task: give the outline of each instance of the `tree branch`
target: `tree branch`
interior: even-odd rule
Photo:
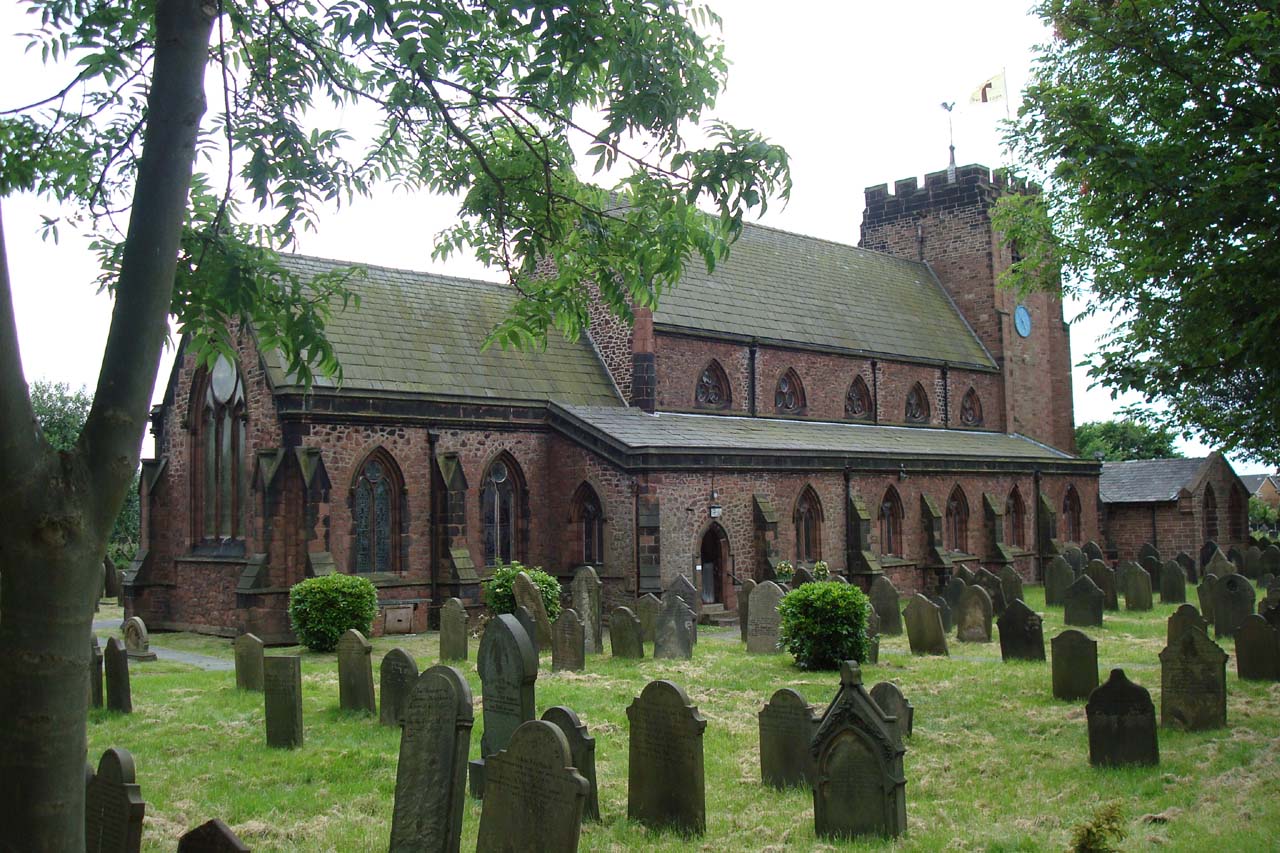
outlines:
[[[0,478],[9,490],[18,482],[20,470],[27,470],[35,464],[40,446],[22,364],[12,297],[2,218],[0,216],[0,472],[4,472]]]

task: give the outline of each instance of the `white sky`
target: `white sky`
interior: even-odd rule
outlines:
[[[971,105],[968,96],[987,78],[1005,68],[1014,111],[1029,72],[1032,47],[1049,36],[1038,20],[1026,14],[1031,0],[986,0],[979,4],[939,0],[904,0],[888,4],[803,0],[711,0],[724,19],[723,35],[732,65],[728,86],[711,116],[761,131],[789,149],[795,186],[789,205],[772,207],[762,222],[775,227],[853,244],[858,240],[864,187],[946,168],[948,120],[940,102],[953,100],[957,162],[998,166],[1002,161],[997,123],[1005,117],[1005,104]],[[59,245],[39,239],[40,214],[54,212],[51,202],[23,195],[3,200],[3,219],[26,377],[94,387],[110,316],[110,299],[93,293],[97,266],[84,240],[64,231]],[[430,259],[433,236],[449,224],[455,208],[450,199],[385,191],[325,217],[318,233],[302,235],[300,250],[328,257],[493,279],[499,276],[466,257],[439,264]],[[63,69],[49,70],[23,51],[25,40],[13,35],[31,27],[15,3],[2,3],[0,15],[0,108],[10,108],[48,95],[69,78]],[[1076,367],[1073,378],[1076,423],[1112,418],[1117,405],[1105,388],[1089,389],[1085,368]],[[1072,361],[1086,358],[1108,326],[1105,317],[1072,323]],[[161,396],[173,353],[168,352],[161,366],[156,396]],[[1208,452],[1202,444],[1180,442],[1188,456]],[[1264,468],[1236,463],[1240,474]],[[1068,319],[1073,319],[1080,306],[1067,304]]]

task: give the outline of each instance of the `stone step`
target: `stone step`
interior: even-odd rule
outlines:
[[[718,627],[735,626],[739,623],[738,617],[736,612],[726,612],[708,615],[703,615],[700,619],[700,624],[704,624]]]

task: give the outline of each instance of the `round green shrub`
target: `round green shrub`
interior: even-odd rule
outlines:
[[[334,650],[341,636],[350,628],[369,635],[377,609],[377,595],[375,587],[367,578],[336,573],[304,580],[291,587],[288,612],[294,633],[302,644],[316,652],[329,652]]]
[[[843,660],[865,662],[868,650],[867,626],[870,603],[865,594],[855,586],[832,581],[809,583],[787,593],[779,604],[780,624],[780,645],[793,655],[797,666],[803,669],[837,669]]]
[[[514,561],[511,563],[497,566],[492,576],[483,583],[483,591],[484,601],[495,614],[514,614],[516,605],[513,589],[513,584],[518,573],[524,571],[539,590],[549,620],[554,621],[560,613],[561,586],[558,580],[538,567],[527,567]]]

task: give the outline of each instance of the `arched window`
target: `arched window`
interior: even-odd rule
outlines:
[[[724,409],[729,407],[731,403],[730,387],[725,372],[717,360],[713,359],[704,369],[699,378],[695,392],[695,404],[697,408],[718,409]]]
[[[245,438],[245,407],[244,386],[237,367],[225,357],[219,356],[212,368],[202,375],[199,394],[192,399],[198,402],[198,411],[190,414],[195,430],[192,498],[195,504],[196,539],[208,543],[244,539],[244,513],[247,485],[244,470]]]
[[[1217,541],[1219,536],[1218,515],[1216,497],[1212,485],[1208,483],[1205,488],[1203,503],[1203,523],[1205,540]]]
[[[401,497],[403,493],[403,483],[398,467],[391,456],[385,450],[379,449],[372,452],[357,472],[352,486],[352,520],[354,544],[354,571],[358,573],[401,571]]]
[[[905,407],[905,418],[908,423],[927,423],[930,419],[930,407],[927,395],[922,385],[917,382],[911,389],[908,394]]]
[[[803,386],[797,373],[792,369],[788,369],[779,380],[775,394],[775,408],[779,413],[793,414],[802,412],[806,406]]]
[[[482,481],[481,494],[481,512],[484,531],[484,557],[486,566],[494,566],[500,563],[509,563],[518,557],[518,534],[522,521],[522,489],[520,472],[514,460],[504,453],[491,463]]]
[[[903,514],[902,503],[896,490],[891,486],[886,492],[882,501],[879,514],[881,554],[886,555],[901,556],[903,552]]]
[[[845,407],[845,418],[858,420],[867,419],[872,416],[872,402],[870,392],[864,378],[860,375],[853,380],[846,394]]]
[[[796,563],[812,563],[821,559],[821,536],[822,512],[819,498],[811,486],[806,486],[797,500],[794,517],[796,537]]]
[[[1015,486],[1007,498],[1005,508],[1005,536],[1007,544],[1013,547],[1020,548],[1025,548],[1025,505],[1019,489]]]
[[[600,500],[596,492],[589,484],[584,482],[579,487],[575,495],[572,520],[580,529],[580,544],[579,557],[583,563],[597,565],[604,562],[604,516]]]
[[[1081,542],[1081,503],[1077,492],[1073,485],[1068,485],[1063,499],[1060,529],[1062,540],[1069,542]]]
[[[1247,503],[1247,496],[1236,487],[1230,490],[1229,501],[1229,507],[1228,528],[1230,537],[1234,541],[1243,541],[1247,535],[1247,512],[1244,508]]]
[[[971,387],[965,395],[962,401],[960,413],[960,420],[963,426],[970,427],[980,427],[983,423],[983,414],[980,400],[975,389]]]
[[[956,486],[951,493],[948,499],[945,512],[945,527],[946,544],[950,550],[957,552],[968,553],[968,533],[969,511],[967,499],[960,487]]]

